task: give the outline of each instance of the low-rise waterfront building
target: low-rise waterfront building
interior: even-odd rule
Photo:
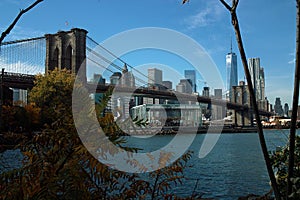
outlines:
[[[164,126],[180,126],[178,125],[197,127],[202,125],[202,114],[200,105],[176,104],[162,104],[158,105],[150,104],[145,104],[136,106],[131,109],[132,117],[134,119],[143,120],[147,120],[149,124],[154,124],[161,123],[166,125]]]
[[[13,89],[13,102],[16,103],[21,104],[19,103],[26,105],[28,101],[28,92],[27,90],[19,89]]]

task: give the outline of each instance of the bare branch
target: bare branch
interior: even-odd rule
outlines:
[[[220,0],[220,1],[231,13],[232,8],[224,1],[226,0]]]
[[[232,9],[232,11],[235,11],[238,5],[239,1],[240,0],[233,0]]]
[[[274,173],[269,156],[269,153],[267,148],[260,117],[257,103],[254,90],[248,65],[247,60],[246,54],[244,48],[238,20],[236,13],[236,11],[238,4],[239,0],[233,0],[232,3],[232,7],[229,6],[224,0],[220,0],[223,5],[230,11],[232,24],[234,28],[239,49],[243,66],[244,68],[245,75],[247,79],[248,87],[253,110],[255,115],[260,143],[265,162],[271,183],[274,191],[275,198],[277,199],[281,199],[280,194]]]
[[[289,154],[287,185],[287,194],[286,198],[288,198],[291,193],[292,195],[292,191],[293,185],[290,178],[294,178],[295,155],[295,146],[296,132],[297,124],[296,126],[297,118],[297,114],[299,99],[299,92],[300,70],[300,6],[300,0],[297,0],[297,15],[296,22],[297,20],[296,31],[296,54],[295,69],[294,82],[293,101],[292,108],[291,125],[290,129],[289,146]]]
[[[22,16],[23,15],[27,12],[32,9],[37,5],[43,1],[44,0],[36,0],[35,2],[25,9],[21,9],[19,13],[12,23],[9,26],[4,32],[2,32],[0,39],[0,44],[2,43],[5,38],[11,31],[17,23]]]

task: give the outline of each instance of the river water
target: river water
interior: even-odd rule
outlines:
[[[244,133],[240,134],[222,134],[214,148],[207,156],[201,159],[197,156],[205,135],[201,134],[197,135],[189,149],[195,152],[189,163],[194,166],[186,169],[185,174],[187,180],[183,182],[183,185],[179,185],[173,189],[175,193],[181,196],[187,196],[192,194],[197,181],[199,180],[195,191],[199,194],[203,194],[203,197],[221,199],[236,199],[241,196],[245,196],[249,194],[255,194],[262,195],[270,191],[269,180],[262,154],[257,133]],[[264,132],[269,150],[274,151],[276,147],[283,146],[287,143],[288,139],[289,130],[265,130]],[[134,142],[135,146],[147,150],[151,150],[158,149],[163,146],[171,140],[174,136],[157,136],[147,139],[135,139],[128,142]],[[2,161],[10,159],[10,166],[15,167],[19,164],[13,160],[20,160],[20,152],[15,150],[6,152],[0,156],[0,166]],[[298,134],[300,133],[298,129]]]
[[[192,194],[196,185],[195,193],[202,194],[205,198],[228,199],[236,199],[239,197],[251,194],[263,195],[270,191],[270,187],[269,180],[262,153],[259,143],[258,133],[243,133],[241,134],[222,134],[214,148],[207,156],[201,159],[197,157],[201,145],[205,136],[204,134],[198,134],[190,148],[194,153],[193,158],[188,162],[194,166],[185,170],[185,176],[188,180],[184,181],[183,185],[177,186],[173,191],[181,196],[187,196]],[[289,130],[266,130],[264,131],[268,149],[272,151],[276,150],[276,147],[284,146],[288,141]],[[135,146],[140,148],[153,150],[158,149],[171,140],[172,136],[156,136],[153,138],[149,138],[145,140],[138,139],[134,140]],[[196,184],[198,178],[199,179],[197,186]],[[300,132],[298,129],[298,135]]]

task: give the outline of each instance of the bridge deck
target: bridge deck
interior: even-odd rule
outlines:
[[[180,102],[187,101],[205,103],[214,105],[225,106],[229,109],[240,111],[244,111],[249,112],[250,108],[246,105],[243,105],[226,101],[221,99],[212,98],[190,94],[180,93],[175,91],[167,90],[158,90],[146,88],[133,88],[124,86],[120,87],[115,87],[112,85],[106,85],[86,83],[86,88],[92,93],[104,93],[110,89],[120,93],[129,93],[129,94],[133,93],[134,96],[140,96],[152,98],[179,100]],[[5,86],[13,88],[26,89],[31,89],[34,85],[35,76],[33,75],[21,74],[5,72],[3,77],[3,81]],[[260,114],[266,116],[271,116],[272,114],[271,112],[260,110]]]

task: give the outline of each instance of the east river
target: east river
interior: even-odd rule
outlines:
[[[197,155],[204,138],[206,134],[198,134],[189,149],[195,152],[192,158],[188,163],[194,166],[186,169],[185,174],[187,180],[183,182],[183,185],[179,185],[173,189],[175,193],[181,196],[188,196],[192,194],[195,187],[195,192],[202,194],[204,198],[229,199],[236,199],[241,196],[245,196],[249,194],[253,194],[262,195],[270,191],[269,180],[262,154],[257,133],[250,133],[232,134],[229,133],[221,135],[217,143],[211,152],[205,157],[200,159]],[[289,130],[265,130],[264,132],[269,150],[274,151],[277,147],[284,146],[288,141]],[[128,142],[134,142],[135,146],[147,150],[159,149],[171,140],[174,136],[157,136],[147,139],[135,139]],[[16,151],[8,151],[0,156],[0,161],[7,161],[14,165],[16,159],[20,159],[20,152]],[[198,184],[196,184],[198,178]],[[298,134],[300,133],[298,129]]]
[[[196,185],[195,193],[196,192],[206,198],[227,199],[236,199],[239,197],[251,194],[263,195],[270,191],[269,177],[268,176],[259,142],[258,133],[250,133],[232,134],[222,134],[212,151],[205,157],[201,159],[198,158],[198,152],[205,136],[205,134],[198,134],[190,148],[190,150],[194,151],[194,157],[188,162],[194,166],[187,169],[185,173],[186,181],[181,185],[175,188],[174,187],[174,192],[182,196],[187,196],[192,194]],[[288,141],[289,130],[264,130],[266,140],[269,151],[275,151],[277,147],[283,147]],[[173,136],[157,136],[153,138],[143,139],[138,139],[134,140],[135,146],[144,149],[154,150],[158,149],[170,141]],[[198,178],[199,179],[197,186],[196,183]],[[298,135],[300,132],[298,129]]]

